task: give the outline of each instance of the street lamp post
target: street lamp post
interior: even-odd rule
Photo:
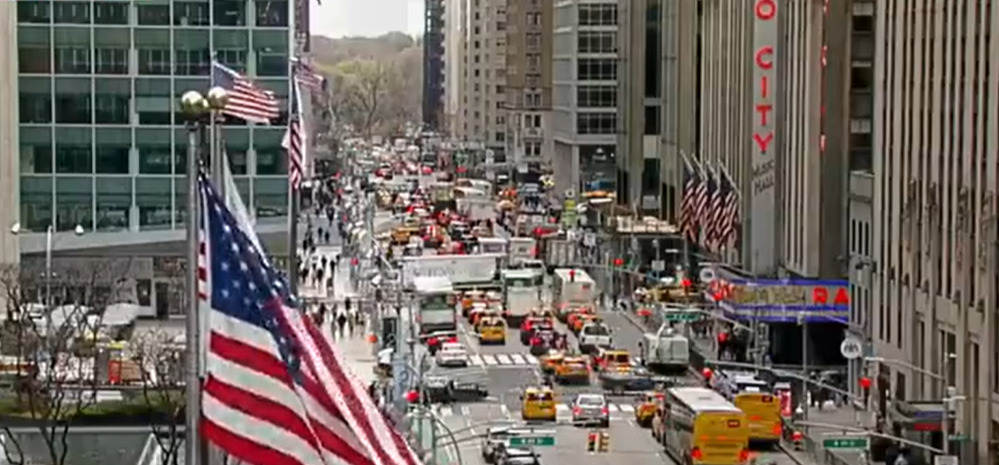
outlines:
[[[54,308],[52,297],[53,257],[53,250],[55,241],[54,230],[54,225],[50,223],[46,229],[45,256],[45,273],[44,277],[45,291],[44,297],[46,333],[46,337],[50,336],[52,329],[52,312]],[[77,224],[73,231],[76,236],[82,236],[86,233],[82,225]],[[20,223],[15,223],[10,230],[12,234],[17,235],[21,233],[21,227]]]

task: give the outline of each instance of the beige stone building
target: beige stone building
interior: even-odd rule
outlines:
[[[552,73],[552,27],[553,2],[538,0],[507,0],[506,88],[507,160],[519,166],[544,163],[551,160],[552,150],[551,111]]]

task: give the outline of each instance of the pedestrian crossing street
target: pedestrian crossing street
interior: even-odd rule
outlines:
[[[470,405],[448,405],[436,404],[432,408],[439,417],[444,418],[455,416],[471,417]],[[611,420],[624,420],[633,418],[635,410],[634,405],[623,403],[609,403],[608,408]],[[558,403],[556,406],[556,415],[559,420],[566,420],[571,419],[572,414],[570,405],[567,403]],[[501,405],[500,407],[508,418],[519,418],[521,412],[517,411],[510,411],[506,407]]]
[[[474,366],[503,367],[536,367],[539,362],[538,358],[530,354],[510,353],[504,353],[502,354],[469,354],[468,359],[469,365]]]

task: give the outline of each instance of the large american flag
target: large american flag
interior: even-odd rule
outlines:
[[[222,112],[223,114],[242,119],[248,122],[253,122],[261,124],[268,124],[279,116],[279,102],[272,92],[257,87],[253,82],[231,69],[226,67],[217,61],[213,61],[211,79],[213,86],[221,86],[229,92],[229,98]]]
[[[723,247],[735,247],[738,237],[738,224],[740,223],[738,193],[731,179],[726,171],[722,169],[720,180],[722,204],[721,205],[721,218],[718,237],[719,244]]]
[[[707,166],[705,172],[707,186],[705,198],[705,207],[701,214],[702,232],[702,245],[710,249],[714,247],[716,237],[717,217],[716,210],[718,203],[718,196],[719,186],[712,167]]]
[[[301,84],[298,79],[292,79],[292,87],[291,110],[289,114],[288,126],[282,142],[282,147],[286,149],[289,162],[289,178],[292,188],[298,190],[304,176],[307,146],[305,130],[303,126],[304,116],[301,99]]]
[[[289,292],[284,278],[268,262],[210,183],[202,172],[199,183],[210,287],[208,294],[210,308],[206,363],[206,380],[203,388],[202,429],[206,438],[234,458],[250,464],[327,465],[417,465],[419,461],[400,435],[392,427],[367,394],[361,382],[349,372],[336,348],[298,307],[298,301]]]
[[[680,216],[683,233],[691,240],[696,240],[698,223],[697,212],[697,200],[698,190],[702,182],[697,172],[687,157],[681,154],[684,165],[683,178],[684,182],[681,206],[681,216]]]

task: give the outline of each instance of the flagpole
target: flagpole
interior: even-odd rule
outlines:
[[[692,272],[693,268],[691,263],[690,248],[689,243],[691,239],[686,230],[688,226],[685,224],[681,233],[683,248],[682,252],[684,264],[688,272]],[[686,180],[684,175],[681,175],[677,191],[680,192],[680,202],[678,203],[674,200],[675,205],[674,209],[677,218],[686,216],[681,213],[682,206],[687,199],[683,198],[686,196]],[[694,169],[690,162],[682,150],[679,150],[681,169],[681,173],[685,173],[688,168],[692,170]],[[693,219],[687,218],[687,222]]]
[[[297,293],[298,284],[297,279],[299,266],[297,253],[300,206],[300,202],[298,186],[294,183],[292,173],[297,169],[290,153],[286,153],[288,180],[288,229],[287,248],[288,252],[287,267],[287,275],[290,291],[293,295]],[[288,101],[288,123],[290,128],[291,118],[295,118],[295,99],[299,100],[297,104],[302,106],[301,97],[292,65],[289,61],[290,89],[290,97]],[[303,166],[299,177],[299,186],[304,180],[305,174]],[[304,121],[299,121],[299,131],[305,131]],[[292,142],[289,140],[288,152],[291,151]]]
[[[188,299],[186,313],[186,335],[187,343],[185,387],[186,394],[185,425],[185,463],[189,465],[207,465],[199,461],[201,437],[199,433],[201,406],[201,388],[199,364],[200,358],[200,322],[197,309],[199,301],[198,291],[197,268],[199,250],[197,221],[199,217],[197,179],[199,163],[199,133],[202,126],[200,119],[209,111],[207,100],[197,91],[189,91],[182,96],[181,107],[187,118],[186,127],[188,131],[187,164],[187,206],[186,219],[188,255],[186,273]]]

